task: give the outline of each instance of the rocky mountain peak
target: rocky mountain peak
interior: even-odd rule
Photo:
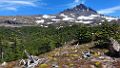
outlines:
[[[67,9],[60,13],[70,14],[71,13],[78,15],[85,15],[85,16],[93,14],[97,14],[97,11],[94,10],[90,8],[83,4],[79,4],[81,5],[78,5],[70,9]]]
[[[84,10],[82,9],[87,10],[87,7],[83,4],[79,4],[81,5],[78,5],[72,9],[77,9]]]

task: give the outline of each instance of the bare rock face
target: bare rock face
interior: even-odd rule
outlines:
[[[120,45],[115,39],[111,38],[110,39],[111,44],[110,47],[110,51],[113,55],[117,55],[120,56]]]
[[[60,13],[63,13],[68,15],[72,14],[71,13],[76,15],[76,16],[80,15],[84,15],[87,16],[93,14],[98,14],[97,11],[94,10],[88,7],[83,4],[79,4],[81,5],[77,5],[76,7],[69,9],[67,9]]]

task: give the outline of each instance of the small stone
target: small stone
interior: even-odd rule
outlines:
[[[4,62],[0,65],[5,66],[8,64],[5,62]]]

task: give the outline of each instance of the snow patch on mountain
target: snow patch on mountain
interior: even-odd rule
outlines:
[[[106,16],[102,16],[102,18],[104,18],[109,22],[115,20],[117,21],[119,18],[112,17]]]
[[[93,17],[89,16],[80,16],[76,19],[81,20],[90,20],[95,19]]]
[[[38,24],[42,24],[46,21],[42,19],[43,20],[36,20],[36,23]]]
[[[43,18],[48,19],[52,19],[57,17],[55,16],[47,15],[43,15]]]

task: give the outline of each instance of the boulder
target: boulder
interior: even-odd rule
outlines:
[[[116,39],[110,38],[110,43],[111,41],[109,49],[111,54],[115,55],[120,56],[120,43],[119,45],[118,41],[114,40]]]

